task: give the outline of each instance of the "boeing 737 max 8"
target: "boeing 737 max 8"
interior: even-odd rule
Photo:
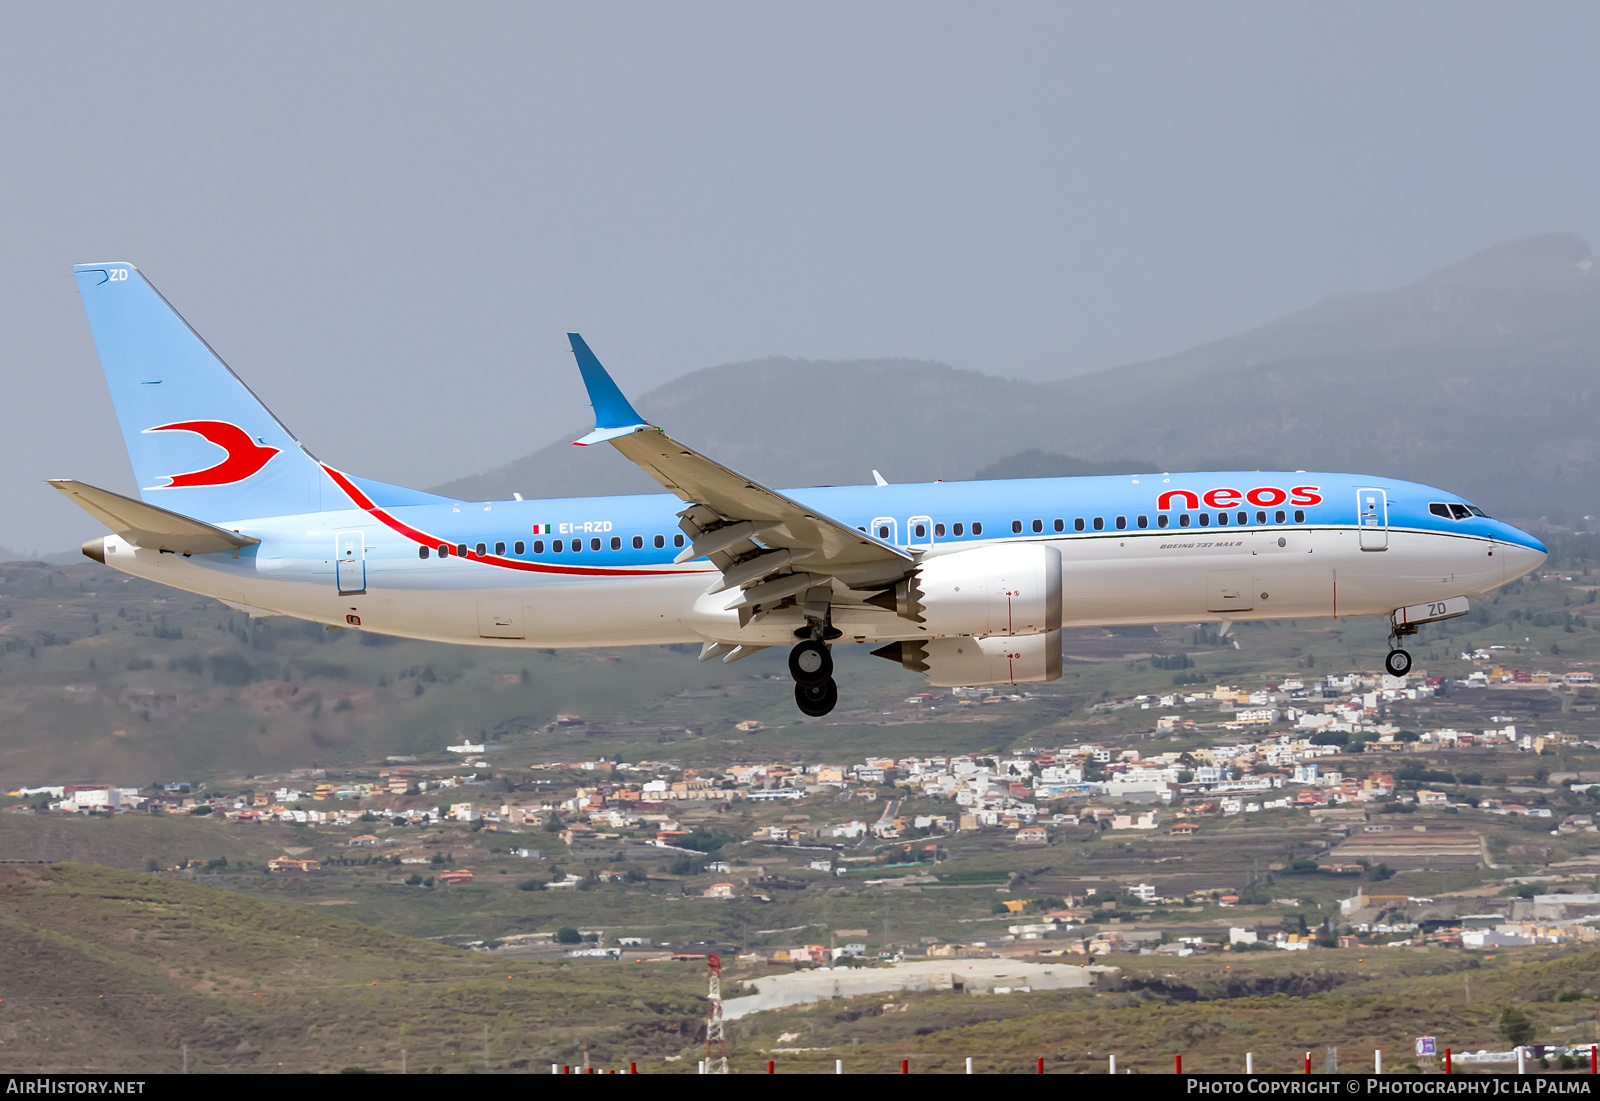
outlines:
[[[509,647],[583,647],[702,642],[701,659],[729,662],[770,647],[787,645],[797,704],[806,715],[826,715],[838,700],[830,648],[836,640],[886,644],[873,651],[943,686],[1044,682],[1060,676],[1062,627],[1390,615],[1389,672],[1404,676],[1411,660],[1399,643],[1422,623],[1466,614],[1469,601],[1537,569],[1547,552],[1537,540],[1450,493],[1414,483],[1340,473],[1224,472],[774,490],[732,471],[642,420],[579,335],[569,337],[595,412],[596,429],[577,444],[610,443],[662,484],[666,494],[468,503],[358,477],[316,460],[130,264],[105,262],[74,269],[140,490],[137,500],[70,479],[50,482],[115,533],[84,544],[84,554],[113,568],[216,599],[253,615],[282,614],[342,627],[428,640]]]

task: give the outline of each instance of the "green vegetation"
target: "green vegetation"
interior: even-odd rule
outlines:
[[[1297,953],[1228,953],[1187,959],[1120,956],[1107,961],[1120,969],[1089,990],[980,996],[947,993],[883,995],[769,1012],[732,1023],[728,1030],[734,1070],[757,1071],[772,1057],[781,1071],[827,1072],[838,1057],[851,1072],[892,1071],[908,1058],[912,1071],[958,1073],[970,1054],[977,1072],[1028,1072],[1041,1055],[1054,1072],[1103,1072],[1113,1052],[1120,1071],[1170,1074],[1174,1055],[1182,1055],[1185,1072],[1240,1073],[1249,1050],[1258,1073],[1298,1073],[1305,1051],[1314,1051],[1318,1069],[1324,1047],[1337,1046],[1352,1065],[1368,1067],[1373,1049],[1383,1049],[1391,1071],[1404,1065],[1416,1035],[1436,1034],[1441,1048],[1503,1050],[1499,1004],[1516,1003],[1532,1040],[1575,1043],[1593,1038],[1593,1006],[1560,1003],[1555,992],[1570,985],[1595,993],[1600,952],[1547,960],[1527,953],[1484,960],[1439,950],[1377,952],[1324,951],[1309,959]],[[962,960],[951,960],[952,973],[960,975]]]
[[[57,1070],[176,1071],[187,1047],[190,1069],[332,1071],[352,1065],[398,1071],[404,1050],[409,1070],[501,1070],[580,1060],[586,1038],[594,1060],[610,1063],[679,1054],[693,1045],[703,1005],[703,974],[690,968],[518,962],[402,937],[312,908],[274,903],[233,892],[93,866],[69,864],[31,870],[0,869],[7,904],[0,923],[9,950],[0,1019],[7,1033],[7,1064],[12,1071]]]
[[[500,650],[408,642],[281,619],[251,620],[215,604],[87,564],[66,566],[0,564],[0,588],[11,616],[0,630],[0,696],[18,717],[0,765],[0,787],[91,777],[143,785],[156,778],[204,781],[309,767],[342,768],[395,755],[435,755],[463,737],[505,746],[494,764],[603,756],[720,765],[732,759],[851,760],[876,752],[895,756],[1003,752],[1011,746],[1120,740],[1151,729],[1154,713],[1116,704],[1138,693],[1170,694],[1175,686],[1259,683],[1375,666],[1385,647],[1381,620],[1238,623],[1225,639],[1207,625],[1067,632],[1065,675],[1056,682],[1028,687],[1026,700],[960,709],[946,695],[934,709],[905,703],[921,682],[853,645],[836,649],[845,701],[826,721],[803,721],[794,712],[781,650],[762,653],[731,667],[693,662],[691,646],[598,651]],[[1507,668],[1566,670],[1600,663],[1600,635],[1583,615],[1600,585],[1600,538],[1551,535],[1550,579],[1528,578],[1476,604],[1471,616],[1427,627],[1412,646],[1419,672],[1456,679],[1479,667],[1458,655],[1491,644]],[[1471,727],[1488,716],[1462,711],[1489,708],[1513,714],[1521,729],[1600,733],[1600,691],[1586,689],[1572,694],[1458,692],[1400,710],[1406,731],[1457,720]],[[1176,734],[1143,742],[1150,749],[1183,748],[1204,736]],[[586,725],[552,725],[557,713],[582,714]],[[1475,768],[1458,771],[1459,783],[1488,775]],[[1550,771],[1568,771],[1571,761],[1545,760]],[[757,720],[763,729],[734,731],[741,720]]]

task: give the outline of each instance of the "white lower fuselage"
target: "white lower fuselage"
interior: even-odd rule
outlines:
[[[185,557],[137,548],[112,535],[105,540],[105,564],[130,574],[214,598],[254,614],[277,614],[391,635],[452,643],[534,648],[593,647],[702,642],[784,644],[803,623],[800,608],[782,608],[740,627],[736,614],[723,608],[737,592],[707,593],[720,575],[702,559],[650,577],[514,575],[468,559],[417,561],[408,543],[396,554],[379,553],[395,536],[360,512],[294,517],[294,533],[257,529],[265,538],[252,554]],[[1045,541],[1061,551],[1063,627],[1383,615],[1403,606],[1489,592],[1537,567],[1545,556],[1524,546],[1478,536],[1390,528],[1382,550],[1362,550],[1357,527],[1305,527],[1111,532],[1011,538],[989,542]],[[842,589],[837,590],[831,619],[846,641],[905,641],[931,637],[919,624],[868,604]],[[340,592],[335,539],[354,531],[363,533],[363,592]],[[974,549],[969,542],[915,548],[934,555]]]

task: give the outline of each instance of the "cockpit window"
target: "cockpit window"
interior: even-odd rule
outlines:
[[[1445,519],[1452,519],[1452,517],[1449,505],[1445,503],[1436,502],[1429,505],[1429,510],[1431,514]]]
[[[1468,505],[1466,506],[1472,515],[1484,518],[1490,518],[1487,513],[1480,508],[1474,505]]]
[[[1458,503],[1452,503],[1451,509],[1455,519],[1464,519],[1469,518],[1472,514],[1471,510],[1466,506]]]
[[[1431,514],[1447,519],[1456,520],[1463,520],[1474,516],[1488,518],[1486,513],[1476,506],[1460,503],[1447,503],[1435,502],[1429,504],[1429,510]]]

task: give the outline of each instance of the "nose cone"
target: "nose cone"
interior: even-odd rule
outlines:
[[[1504,569],[1504,582],[1509,583],[1527,575],[1540,567],[1548,558],[1548,550],[1541,541],[1517,529],[1507,528],[1507,537],[1499,550],[1505,556]]]

